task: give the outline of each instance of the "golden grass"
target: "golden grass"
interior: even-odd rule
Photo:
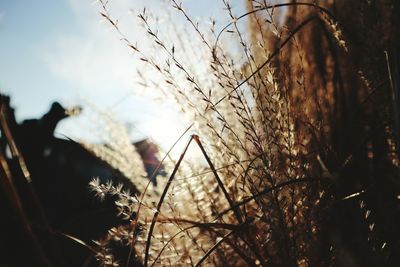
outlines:
[[[172,16],[162,23],[145,9],[137,15],[146,32],[146,37],[154,46],[142,47],[126,37],[109,11],[108,2],[100,0],[101,16],[109,22],[141,64],[139,85],[163,101],[173,101],[188,123],[187,130],[176,140],[180,143],[189,131],[193,132],[179,159],[171,159],[170,150],[164,153],[162,162],[169,176],[153,188],[143,180],[143,166],[123,127],[103,113],[103,117],[109,128],[109,146],[86,145],[88,149],[130,178],[139,190],[137,195],[124,191],[121,186],[110,183],[101,185],[95,178],[89,185],[98,197],[113,196],[121,216],[129,220],[129,224],[114,227],[101,239],[89,246],[101,266],[350,266],[395,266],[398,261],[398,193],[398,159],[396,125],[399,119],[393,111],[386,61],[383,51],[397,42],[395,26],[399,7],[393,1],[388,6],[383,1],[309,1],[271,4],[262,0],[246,1],[247,13],[237,17],[228,0],[222,0],[230,23],[219,32],[212,21],[209,31],[204,31],[202,23],[196,23],[178,0],[171,0]],[[204,161],[196,162],[187,158],[190,149],[199,149]],[[178,26],[173,16],[181,16],[187,24]],[[362,39],[367,32],[371,39]]]

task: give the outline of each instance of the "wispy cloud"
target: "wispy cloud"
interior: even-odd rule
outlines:
[[[46,52],[45,59],[51,72],[60,77],[76,85],[81,89],[88,90],[108,90],[113,89],[113,94],[120,88],[126,88],[132,86],[135,63],[129,55],[129,51],[119,40],[115,34],[106,23],[102,22],[99,13],[100,7],[92,5],[88,2],[84,2],[75,0],[69,0],[70,6],[74,13],[76,18],[76,22],[82,31],[67,35],[55,36],[47,42],[56,44],[50,51]],[[124,19],[121,23],[128,19],[127,13],[129,9],[129,1],[116,1],[117,5],[113,5],[112,9],[116,14]]]

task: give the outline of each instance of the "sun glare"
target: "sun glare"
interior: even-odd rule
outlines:
[[[145,133],[157,144],[158,144],[163,152],[167,152],[185,131],[190,124],[184,122],[184,121],[179,115],[179,114],[173,111],[166,110],[161,114],[153,119],[146,122],[140,125],[140,129]],[[172,150],[170,154],[174,160],[178,158],[182,152],[192,132],[189,131],[177,144]],[[197,149],[193,149],[194,146],[189,149],[185,158],[190,160],[199,159],[200,155],[199,151]]]

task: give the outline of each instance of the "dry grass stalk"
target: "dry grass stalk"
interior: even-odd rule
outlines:
[[[363,180],[343,185],[344,179],[355,173],[360,163],[372,164],[366,149],[370,143],[373,123],[356,124],[353,120],[368,117],[364,114],[357,117],[349,116],[349,101],[357,109],[362,109],[372,93],[364,84],[380,85],[361,75],[341,62],[337,58],[352,59],[353,43],[345,39],[341,25],[347,22],[340,13],[337,19],[332,14],[332,1],[319,4],[310,1],[271,5],[261,0],[247,2],[248,13],[236,17],[228,0],[223,2],[231,22],[218,34],[212,26],[206,35],[178,1],[172,0],[171,5],[188,23],[184,36],[174,30],[173,23],[153,26],[156,21],[145,10],[137,16],[147,32],[147,36],[154,44],[154,53],[147,53],[125,37],[108,11],[108,3],[100,0],[103,16],[119,33],[123,42],[138,55],[138,59],[149,69],[141,70],[142,86],[156,90],[162,98],[173,100],[193,126],[195,132],[179,159],[170,169],[171,175],[161,187],[161,195],[141,197],[129,232],[132,257],[145,266],[162,265],[181,266],[206,264],[210,265],[261,266],[329,266],[337,264],[338,250],[343,249],[335,240],[330,240],[327,231],[341,231],[329,225],[324,216],[331,206],[341,199],[352,201],[366,194],[356,185],[367,184]],[[184,157],[189,145],[194,139],[207,162],[207,167],[186,161]],[[394,149],[394,142],[389,138],[391,129],[390,121],[384,116],[385,141]],[[377,158],[386,158],[376,165],[393,168],[387,160],[387,153],[382,150]],[[239,24],[243,18],[249,21],[249,32],[243,31]],[[230,42],[238,45],[239,54],[223,41],[227,35]],[[369,236],[373,236],[375,224],[368,221]],[[367,138],[361,143],[354,140],[366,134]],[[363,112],[370,114],[375,108],[368,106]],[[353,86],[358,89],[353,95],[348,89]],[[124,203],[131,212],[133,204]],[[129,256],[124,264],[130,265]],[[366,219],[371,215],[367,209]],[[336,191],[332,193],[332,183]]]

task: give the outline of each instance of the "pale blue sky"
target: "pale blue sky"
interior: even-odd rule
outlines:
[[[124,122],[134,123],[138,129],[137,137],[149,135],[144,122],[159,116],[161,107],[148,99],[131,95],[115,107],[114,104],[134,90],[133,75],[137,66],[131,57],[130,53],[107,24],[101,21],[99,4],[89,0],[0,0],[0,92],[11,95],[18,120],[39,116],[45,112],[53,101],[59,101],[65,105],[92,103],[102,109],[110,108],[113,113]],[[158,7],[162,7],[160,0],[110,0],[110,7],[116,17],[127,25],[132,25],[136,17],[128,12],[130,8],[135,12],[142,9],[144,3],[156,12],[164,12]],[[223,10],[221,2],[217,0],[187,0],[182,3],[193,17],[219,17]],[[62,124],[57,130],[64,134],[71,134],[75,138],[80,138],[80,132],[76,130],[73,120]],[[242,0],[232,1],[239,15],[244,10]],[[135,40],[136,30],[131,26],[126,28]],[[174,113],[167,110],[163,113],[165,118]],[[221,17],[221,23],[227,20],[226,15],[224,21]]]
[[[12,102],[17,109],[18,118],[36,116],[48,108],[49,102],[69,96],[71,84],[67,81],[53,75],[49,70],[43,59],[44,51],[41,50],[49,46],[48,41],[54,36],[62,32],[66,34],[73,34],[79,32],[79,25],[74,21],[74,17],[66,2],[62,1],[26,1],[2,0],[0,3],[0,12],[1,16],[0,23],[0,87],[3,92],[13,95]]]

